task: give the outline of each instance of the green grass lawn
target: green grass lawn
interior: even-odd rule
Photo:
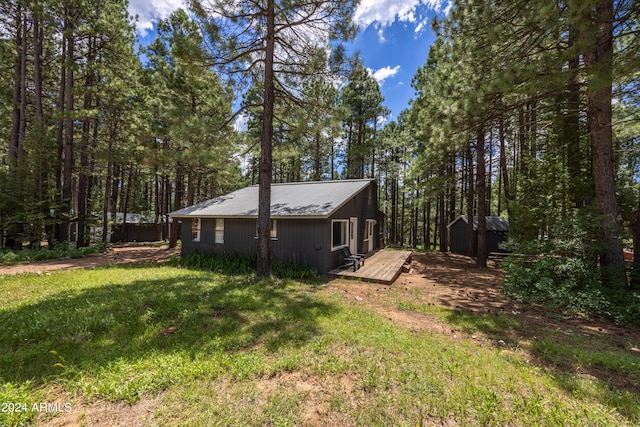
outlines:
[[[144,425],[409,425],[617,426],[640,424],[640,391],[618,390],[603,381],[560,373],[533,362],[519,349],[489,346],[398,326],[381,314],[338,295],[320,291],[323,285],[283,281],[260,281],[244,276],[231,276],[166,266],[141,266],[0,277],[0,425],[40,425],[62,417],[72,417],[76,425],[93,425],[92,408],[106,404],[123,425],[146,412]],[[610,367],[636,376],[640,371],[637,359],[597,353],[574,352],[568,347],[556,348],[551,339],[539,341],[537,351],[551,353],[562,361],[580,357],[590,363],[609,363]],[[471,314],[448,319],[457,328],[476,328],[484,320]],[[41,403],[69,404],[70,410],[55,414],[33,408]],[[507,322],[492,327],[514,327]]]

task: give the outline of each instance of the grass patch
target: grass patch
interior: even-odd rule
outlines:
[[[9,250],[0,250],[0,265],[14,265],[46,260],[70,258],[81,258],[93,254],[103,253],[107,251],[108,247],[107,243],[97,243],[91,246],[79,248],[73,247],[67,242],[58,243],[53,249],[25,249],[17,251]]]
[[[255,274],[256,270],[256,256],[239,256],[223,254],[215,255],[196,253],[192,253],[177,260],[178,265],[220,273],[231,275],[240,275]],[[317,277],[316,271],[304,265],[287,263],[280,261],[272,261],[272,274],[276,277],[286,279],[306,280],[313,279]]]
[[[631,425],[640,422],[640,398],[637,393],[613,389],[602,381],[559,375],[534,364],[516,352],[404,329],[388,321],[385,317],[342,296],[318,292],[318,288],[288,280],[258,280],[246,275],[231,275],[166,266],[154,267],[131,266],[56,273],[42,276],[26,275],[0,277],[0,324],[0,402],[41,402],[56,396],[71,401],[80,418],[90,417],[91,402],[123,402],[131,406],[152,397],[160,399],[153,422],[162,425],[296,425],[312,423],[346,425],[412,425],[455,423],[462,425]],[[43,415],[30,411],[22,413],[0,413],[0,425],[39,424]],[[479,328],[487,328],[472,318],[459,317],[457,321]]]

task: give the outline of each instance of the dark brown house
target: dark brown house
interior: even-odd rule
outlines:
[[[383,215],[378,206],[376,182],[372,180],[343,180],[299,183],[273,184],[271,192],[271,249],[273,259],[305,265],[315,269],[320,274],[324,274],[343,263],[342,247],[348,246],[353,253],[365,253],[379,248]],[[257,252],[258,186],[252,186],[174,212],[169,215],[182,222],[182,254],[198,253],[242,255],[254,256]]]

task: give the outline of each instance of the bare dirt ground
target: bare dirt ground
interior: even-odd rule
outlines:
[[[36,273],[42,273],[51,271],[77,269],[82,268],[91,268],[108,265],[117,264],[139,262],[164,262],[180,254],[180,248],[168,249],[167,245],[160,246],[154,245],[136,244],[132,243],[130,244],[114,245],[107,253],[91,255],[83,258],[51,260],[17,265],[0,267],[0,275],[7,274]]]

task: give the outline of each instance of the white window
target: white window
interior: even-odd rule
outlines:
[[[201,228],[201,220],[200,218],[196,218],[191,221],[192,240],[195,242],[199,242],[200,240]]]
[[[332,250],[336,250],[341,248],[347,245],[348,231],[349,220],[332,220]]]
[[[222,244],[224,243],[224,219],[222,218],[217,218],[215,221],[215,243]]]
[[[272,219],[270,223],[270,238],[275,240],[276,238],[277,240],[277,220]],[[258,235],[258,224],[256,220],[256,239]]]

